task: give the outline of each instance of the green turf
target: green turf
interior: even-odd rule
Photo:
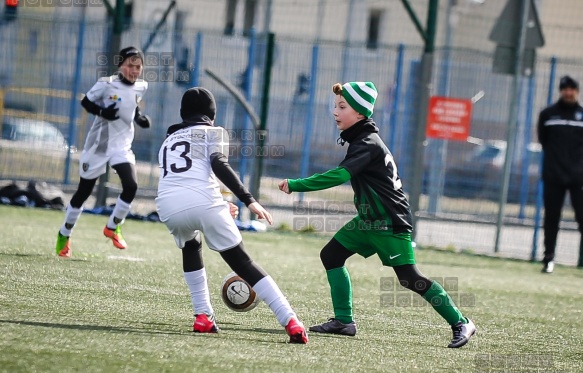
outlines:
[[[457,278],[458,289],[451,294],[465,297],[463,311],[477,323],[478,333],[466,347],[457,350],[446,348],[452,333],[443,320],[428,306],[389,306],[386,299],[407,296],[408,292],[381,290],[380,283],[394,277],[391,269],[382,268],[378,259],[351,258],[348,267],[353,279],[355,310],[359,331],[355,338],[311,334],[308,346],[286,344],[287,336],[264,304],[247,313],[236,313],[228,310],[220,301],[219,289],[223,276],[230,272],[217,253],[204,249],[213,302],[221,332],[217,335],[196,335],[190,332],[192,317],[190,298],[182,276],[180,254],[162,223],[128,221],[124,226],[124,235],[129,244],[127,251],[116,250],[100,233],[107,217],[84,214],[75,229],[72,260],[57,258],[54,253],[55,236],[64,216],[63,212],[0,206],[0,366],[0,372],[301,372],[385,371],[390,372],[511,371],[507,364],[521,364],[523,372],[583,372],[583,271],[558,265],[553,275],[542,275],[538,264],[420,249],[417,254],[420,269],[429,276]],[[248,252],[274,277],[306,325],[323,321],[332,314],[325,273],[319,261],[319,250],[326,241],[317,236],[270,232],[262,234],[246,233],[244,237]]]

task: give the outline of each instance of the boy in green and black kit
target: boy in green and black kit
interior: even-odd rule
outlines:
[[[355,336],[357,327],[353,316],[351,279],[344,263],[351,256],[358,253],[366,258],[376,253],[385,266],[393,267],[401,285],[423,296],[452,327],[453,337],[448,347],[457,348],[466,344],[477,329],[471,320],[463,316],[441,285],[420,273],[416,266],[411,236],[412,230],[412,218],[408,202],[391,153],[378,135],[378,128],[371,117],[378,92],[372,82],[350,82],[343,84],[338,83],[333,86],[335,97],[334,117],[340,133],[340,145],[349,144],[346,156],[339,166],[324,173],[301,179],[285,179],[279,183],[279,189],[287,193],[314,191],[330,188],[350,181],[355,194],[354,199],[358,214],[340,229],[321,251],[320,256],[326,270],[335,316],[326,322],[310,327],[309,331]]]

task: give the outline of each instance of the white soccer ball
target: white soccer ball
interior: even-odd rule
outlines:
[[[260,301],[258,296],[249,284],[234,272],[232,272],[223,279],[221,290],[222,299],[226,306],[232,310],[238,312],[246,312],[255,308]]]

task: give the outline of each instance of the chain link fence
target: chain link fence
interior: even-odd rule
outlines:
[[[344,156],[346,148],[337,144],[338,131],[332,118],[332,84],[352,80],[374,81],[379,93],[373,118],[379,126],[381,136],[394,155],[407,193],[412,172],[412,137],[417,107],[415,85],[422,48],[417,44],[380,43],[373,48],[365,40],[352,42],[277,34],[271,81],[265,147],[258,148],[258,133],[246,117],[246,113],[221,84],[206,73],[207,68],[244,92],[257,114],[261,111],[267,43],[265,34],[253,31],[229,33],[209,26],[205,29],[185,27],[179,31],[166,30],[163,41],[154,41],[147,52],[143,77],[150,84],[142,110],[153,118],[153,127],[147,130],[137,129],[133,148],[138,161],[138,179],[141,197],[133,206],[144,212],[155,209],[152,201],[158,181],[157,152],[168,126],[180,121],[179,110],[182,93],[193,84],[209,87],[217,99],[217,123],[230,131],[232,150],[230,161],[248,185],[255,160],[263,156],[261,201],[276,212],[276,225],[286,225],[298,230],[312,230],[331,233],[353,214],[351,188],[346,185],[330,190],[290,197],[277,190],[277,182],[283,178],[296,178],[336,167]],[[106,55],[110,24],[89,19],[84,23],[61,19],[57,21],[21,17],[1,25],[0,42],[3,46],[0,56],[0,109],[2,116],[2,137],[0,149],[0,180],[43,180],[73,191],[78,179],[78,156],[93,118],[79,107],[80,98],[107,69]],[[496,217],[505,155],[512,77],[492,73],[493,52],[456,45],[438,47],[434,57],[433,93],[459,98],[481,97],[474,105],[469,139],[465,141],[426,139],[424,173],[417,240],[420,244],[486,253],[493,253]],[[583,69],[576,58],[558,56],[554,58],[539,55],[533,76],[522,79],[520,93],[520,113],[499,255],[530,259],[532,255],[541,150],[536,137],[536,121],[539,111],[557,98],[558,77],[565,74],[583,78]],[[557,261],[572,264],[577,260],[579,240],[571,209],[566,209],[557,251]],[[123,34],[123,45],[144,46],[152,37],[152,25],[135,24]],[[26,127],[34,141],[12,141],[18,125]],[[121,186],[113,175],[109,183],[111,200]],[[542,247],[540,234],[535,246]]]

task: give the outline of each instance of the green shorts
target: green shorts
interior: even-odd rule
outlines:
[[[410,233],[403,233],[395,234],[385,229],[377,229],[366,225],[358,215],[342,227],[334,236],[337,241],[349,250],[366,258],[374,254],[378,255],[383,265],[393,267],[408,264],[416,264],[414,254],[413,246]]]

